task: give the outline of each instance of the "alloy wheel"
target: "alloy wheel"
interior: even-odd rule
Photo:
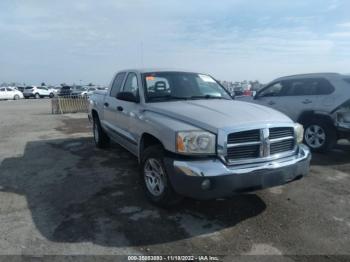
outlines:
[[[322,147],[326,141],[326,135],[324,130],[321,126],[315,125],[311,125],[306,128],[304,137],[307,144],[309,146],[315,149]]]
[[[159,196],[164,192],[165,186],[165,174],[163,169],[158,159],[150,158],[148,159],[147,159],[144,165],[144,177],[146,186],[148,190],[151,194],[155,196]]]

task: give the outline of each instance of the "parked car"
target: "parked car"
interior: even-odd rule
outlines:
[[[304,137],[304,141],[312,150],[320,152],[326,152],[332,149],[338,139],[345,138],[350,139],[350,76],[332,73],[321,73],[317,74],[309,74],[289,76],[276,79],[259,91],[251,102],[271,107],[284,113],[296,121],[303,124],[305,130]]]
[[[293,122],[289,117],[275,110],[266,107],[233,100],[227,91],[211,76],[204,74],[164,70],[126,70],[116,74],[107,92],[97,91],[92,95],[90,102],[89,117],[93,122],[93,132],[96,145],[101,148],[108,146],[110,140],[117,142],[137,157],[140,165],[140,172],[146,195],[155,204],[166,206],[178,203],[184,196],[199,199],[212,199],[230,196],[236,194],[284,184],[299,179],[308,174],[310,157],[310,150],[302,144],[303,134],[302,126]],[[212,89],[209,92],[216,95],[208,95],[208,86]]]
[[[22,94],[25,88],[25,86],[17,86],[16,89],[22,92]]]
[[[37,86],[39,87],[33,86],[28,86],[24,88],[23,94],[25,99],[27,99],[31,97],[33,97],[37,99],[46,97],[50,97],[50,98],[54,97],[54,91],[44,86]]]
[[[0,87],[0,100],[14,100],[23,99],[23,93],[13,88],[9,87]]]
[[[90,87],[88,88],[80,94],[82,97],[89,97],[96,91],[100,89],[94,87]]]
[[[81,86],[63,86],[60,91],[58,95],[60,96],[71,97],[81,97],[82,92],[86,91],[86,88]]]

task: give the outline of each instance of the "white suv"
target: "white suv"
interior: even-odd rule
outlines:
[[[350,76],[333,73],[321,73],[317,74],[310,74],[289,76],[276,79],[268,84],[256,94],[253,100],[256,103],[274,108],[286,114],[293,120],[303,124],[305,130],[304,137],[304,142],[314,151],[324,152],[328,151],[334,146],[338,139],[345,138],[350,139]]]
[[[23,94],[26,100],[27,99],[31,97],[33,97],[37,99],[45,97],[50,97],[50,98],[54,97],[54,90],[43,86],[38,87],[34,86],[28,86],[24,88]]]

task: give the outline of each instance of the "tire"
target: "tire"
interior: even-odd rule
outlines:
[[[53,98],[54,96],[53,92],[52,94],[51,92],[49,95],[49,98]]]
[[[93,119],[93,131],[94,139],[95,143],[98,148],[105,148],[109,146],[109,144],[110,140],[108,136],[102,128],[99,118],[96,116],[94,116]]]
[[[14,98],[14,100],[19,100],[20,99],[19,95],[15,95]]]
[[[163,159],[164,155],[164,151],[162,145],[154,145],[156,146],[151,146],[145,149],[142,155],[140,169],[140,174],[142,181],[143,186],[146,195],[149,200],[156,205],[164,208],[173,206],[179,203],[183,198],[176,193],[173,189],[167,174]]]
[[[304,124],[304,143],[314,152],[328,153],[335,145],[337,141],[337,135],[336,130],[332,124],[328,121],[324,119],[314,119]]]
[[[34,97],[36,98],[34,99],[38,99],[42,97],[38,94],[40,93],[36,93]]]

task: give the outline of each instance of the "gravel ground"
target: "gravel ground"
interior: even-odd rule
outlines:
[[[193,254],[204,255],[220,255],[223,260],[231,261],[233,255],[286,255],[287,261],[302,260],[301,255],[326,255],[327,261],[346,260],[350,254],[350,145],[345,142],[328,155],[313,155],[311,174],[306,178],[287,185],[240,196],[227,200],[205,201],[201,202],[188,199],[180,206],[171,210],[163,210],[149,204],[144,197],[139,180],[136,159],[115,143],[107,150],[96,149],[91,136],[89,123],[85,114],[50,115],[50,99],[38,100],[0,101],[0,255],[133,255],[185,255]],[[319,261],[320,257],[312,257]],[[346,255],[341,257],[331,255]]]

